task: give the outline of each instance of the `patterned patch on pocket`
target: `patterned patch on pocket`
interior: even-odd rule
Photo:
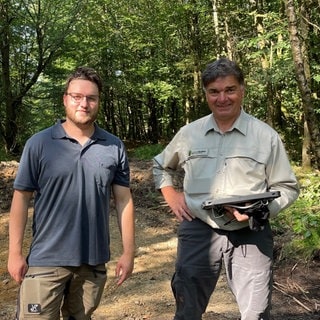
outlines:
[[[34,304],[28,304],[28,312],[34,314],[40,314],[41,312],[41,305],[36,303],[32,303]]]

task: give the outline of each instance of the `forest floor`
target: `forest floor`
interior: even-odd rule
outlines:
[[[112,258],[108,265],[108,279],[100,306],[95,312],[93,320],[172,320],[175,306],[170,287],[170,282],[174,267],[177,240],[176,233],[178,223],[174,217],[162,203],[162,199],[154,190],[151,171],[151,162],[131,160],[132,188],[136,209],[136,241],[137,247],[134,274],[121,286],[116,288],[114,272],[116,262],[122,249],[114,211],[111,218],[111,242]],[[274,286],[272,320],[320,320],[320,261],[305,262],[301,261],[283,261],[276,259],[274,270]],[[0,169],[0,316],[0,320],[14,320],[14,315],[18,286],[10,277],[6,269],[8,249],[8,214],[12,193],[12,184],[16,171],[18,163],[14,162],[0,162]],[[223,272],[202,320],[219,320],[230,319],[235,320],[239,318],[239,313],[235,301],[226,284],[227,283]],[[25,238],[25,244],[26,252],[31,239],[31,228],[32,210],[30,210],[28,226]],[[278,254],[286,237],[274,235]]]

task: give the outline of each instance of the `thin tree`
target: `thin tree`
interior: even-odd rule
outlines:
[[[304,59],[303,48],[306,48],[300,36],[300,29],[298,24],[294,0],[284,0],[288,22],[288,27],[291,46],[295,69],[296,79],[301,96],[305,120],[310,136],[310,152],[313,157],[313,162],[316,168],[320,169],[320,135],[316,112],[315,112],[313,103],[311,86],[310,85],[310,80],[306,72],[311,68],[308,64],[308,60]]]

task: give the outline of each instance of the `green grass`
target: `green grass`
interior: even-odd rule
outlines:
[[[160,144],[155,144],[151,145],[147,145],[139,146],[135,148],[130,150],[130,154],[135,158],[141,160],[152,160],[152,158],[161,152],[164,148],[164,146]]]

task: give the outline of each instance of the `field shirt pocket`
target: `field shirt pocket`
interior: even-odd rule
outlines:
[[[214,149],[192,149],[184,165],[185,174],[184,187],[185,191],[189,194],[201,194],[210,193],[214,179],[217,169],[217,157],[215,156],[216,152]]]
[[[255,191],[261,191],[266,189],[267,185],[266,166],[268,158],[268,154],[260,149],[252,148],[237,148],[230,149],[226,156],[225,163],[225,173],[223,181],[224,186],[234,194],[241,194],[250,190]]]

